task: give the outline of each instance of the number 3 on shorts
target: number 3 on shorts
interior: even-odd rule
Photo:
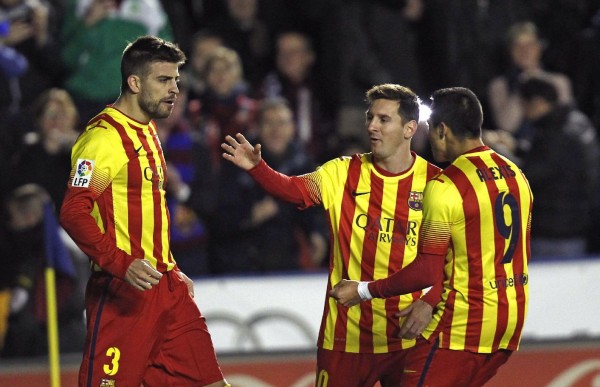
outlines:
[[[120,350],[115,347],[110,347],[106,352],[106,356],[111,358],[110,364],[104,364],[103,370],[106,375],[113,376],[118,373],[120,354]]]

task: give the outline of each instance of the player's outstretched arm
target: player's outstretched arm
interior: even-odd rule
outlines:
[[[245,170],[249,170],[258,165],[261,160],[261,144],[252,145],[248,141],[241,133],[236,133],[235,138],[229,135],[225,136],[225,142],[221,143],[221,147],[224,151],[223,158],[231,162],[237,166]]]

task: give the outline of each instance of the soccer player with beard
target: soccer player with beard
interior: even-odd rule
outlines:
[[[122,84],[120,97],[91,120],[72,149],[72,170],[60,217],[61,224],[81,249],[90,257],[92,270],[86,293],[87,332],[85,349],[79,375],[79,386],[162,386],[171,385],[226,386],[206,324],[193,299],[193,283],[177,266],[169,246],[169,215],[165,201],[166,165],[153,120],[170,116],[178,95],[179,69],[186,59],[184,53],[173,44],[152,36],[143,36],[126,46],[121,63]]]

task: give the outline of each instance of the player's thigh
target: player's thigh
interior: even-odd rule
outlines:
[[[415,347],[410,349],[406,357],[405,364],[405,371],[401,383],[402,387],[425,386],[447,387],[464,386],[468,386],[471,380],[477,371],[479,362],[476,354],[464,351],[458,351],[438,348],[438,341],[430,342],[422,338],[418,338]]]
[[[330,386],[372,386],[379,382],[382,387],[396,387],[400,386],[404,370],[404,360],[408,351],[404,350],[395,351],[387,353],[350,353],[321,350],[318,354],[318,365],[317,386],[323,387]]]
[[[218,363],[210,335],[206,329],[199,328],[190,330],[165,343],[162,347],[160,352],[146,371],[144,379],[144,386],[151,387],[174,386],[205,386],[223,380],[224,378]]]
[[[319,348],[317,354],[317,364],[316,387],[357,387],[372,386],[380,379],[387,360],[391,358],[390,354],[369,354],[351,353],[327,350]]]
[[[88,314],[88,330],[86,338],[86,344],[80,369],[79,382],[81,386],[95,386],[100,385],[102,380],[118,385],[138,387],[148,360],[158,339],[155,332],[161,331],[160,320],[153,314],[151,305],[156,295],[151,292],[140,292],[121,280],[100,274],[90,277],[91,283],[87,293],[86,304],[86,310]]]
[[[409,372],[413,370],[407,369],[406,359],[409,352],[412,348],[376,355],[376,363],[374,368],[379,376],[379,381],[382,387],[394,387],[403,386],[402,381],[406,372]]]
[[[470,383],[470,387],[477,387],[485,385],[497,372],[499,368],[507,362],[513,352],[506,350],[500,350],[493,353],[485,355],[485,359]]]
[[[174,286],[173,296],[179,300],[174,306],[172,310],[177,317],[170,322],[165,328],[165,339],[160,345],[160,350],[154,358],[150,359],[150,365],[145,374],[144,382],[146,386],[203,386],[222,380],[223,376],[217,360],[212,340],[206,323],[193,299],[188,294],[187,284],[177,278],[172,278]]]

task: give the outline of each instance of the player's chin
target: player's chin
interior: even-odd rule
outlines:
[[[173,106],[172,105],[168,105],[164,104],[166,105],[164,106],[159,107],[155,113],[154,118],[159,119],[161,119],[168,118],[172,112],[173,108]]]

